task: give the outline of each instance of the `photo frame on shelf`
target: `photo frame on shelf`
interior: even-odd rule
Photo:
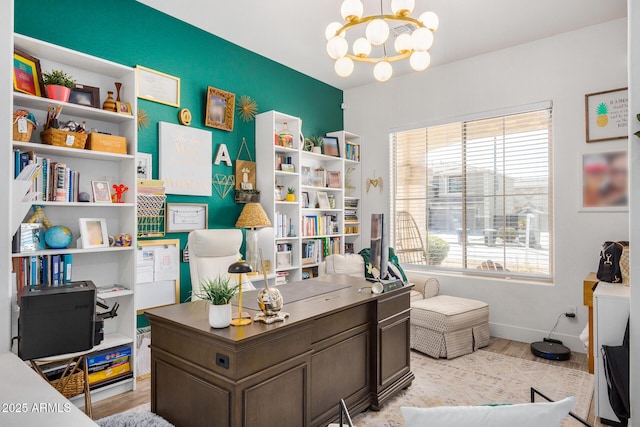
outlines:
[[[45,96],[45,91],[42,79],[40,60],[19,49],[14,48],[13,80],[14,86],[14,90],[24,93],[39,97]]]
[[[232,131],[234,124],[235,100],[235,94],[228,92],[209,86],[207,93],[206,111],[205,124],[206,126],[227,131]]]
[[[295,168],[294,164],[288,164],[285,163],[281,164],[281,171],[291,173],[295,173]]]
[[[116,107],[117,113],[122,114],[132,115],[132,108],[130,103],[117,101],[116,103]]]
[[[624,139],[628,137],[628,88],[621,88],[612,90],[588,94],[585,95],[586,140],[588,143],[605,141],[610,140]]]
[[[19,231],[19,252],[21,253],[32,252],[46,249],[45,240],[44,236],[46,231],[43,223],[21,223]]]
[[[330,209],[330,205],[327,193],[318,191],[316,194],[317,202],[319,210],[320,209]]]
[[[136,155],[136,173],[138,179],[152,179],[152,168],[153,170],[152,161],[153,159],[152,154],[146,153],[142,153],[138,152]]]
[[[168,203],[166,210],[166,233],[179,232],[189,232],[195,230],[208,229],[208,204]]]
[[[326,187],[326,171],[324,168],[320,167],[320,168],[314,170],[312,174],[312,186],[317,187]]]
[[[329,137],[325,136],[323,139],[323,143],[322,147],[323,149],[323,154],[328,155],[326,156],[340,157],[339,143],[337,137]]]
[[[626,150],[587,153],[582,155],[582,194],[580,206],[580,210],[585,212],[624,211],[628,211],[628,154]]]
[[[112,200],[110,190],[109,182],[105,181],[91,181],[91,185],[93,196],[93,201],[96,203],[112,203]]]
[[[180,107],[180,78],[173,76],[138,65],[136,65],[137,84],[136,91],[138,98],[176,107]]]
[[[301,195],[302,201],[301,199],[302,207],[305,208],[310,208],[310,202],[309,193],[305,191],[303,191],[302,193],[301,191]]]
[[[96,108],[100,108],[100,88],[81,84],[76,84],[72,90],[68,102],[79,105]]]
[[[276,252],[276,262],[277,268],[287,268],[292,266],[292,255],[291,251],[282,251],[280,252]]]
[[[109,247],[109,235],[108,235],[106,219],[102,218],[79,218],[80,239],[81,247],[85,249],[105,247]]]
[[[312,184],[312,175],[311,168],[308,166],[300,166],[301,185],[306,186],[311,186]]]
[[[327,186],[331,188],[341,188],[342,186],[341,172],[339,171],[327,171]]]

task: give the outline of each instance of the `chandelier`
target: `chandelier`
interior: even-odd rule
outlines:
[[[415,5],[415,0],[391,0],[391,10],[393,14],[383,14],[382,0],[380,0],[380,15],[363,16],[364,7],[361,0],[344,0],[340,11],[345,23],[333,22],[328,25],[325,32],[327,40],[327,53],[331,58],[336,60],[334,68],[337,74],[342,77],[348,77],[354,71],[354,61],[375,64],[373,69],[374,77],[379,81],[383,82],[391,78],[393,71],[391,63],[408,58],[412,69],[416,71],[423,71],[429,66],[431,59],[428,51],[431,47],[434,39],[433,35],[439,26],[438,16],[432,12],[425,12],[416,19],[410,16]],[[390,34],[390,23],[413,31],[403,32],[396,37],[394,44],[394,52],[388,53],[386,45]],[[349,52],[349,43],[346,37],[348,31],[357,27],[364,28],[364,37],[357,38],[352,45],[352,53]],[[383,55],[377,56],[370,56],[374,46],[381,46]]]

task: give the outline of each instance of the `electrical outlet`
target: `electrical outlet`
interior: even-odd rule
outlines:
[[[566,312],[566,314],[573,314],[573,318],[576,318],[577,312],[577,307],[575,306],[568,306]]]

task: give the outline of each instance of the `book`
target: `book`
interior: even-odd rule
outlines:
[[[60,271],[63,271],[63,278],[62,282],[65,284],[73,282],[72,281],[72,263],[73,255],[71,254],[64,254],[63,256],[62,254],[63,262],[63,269]]]

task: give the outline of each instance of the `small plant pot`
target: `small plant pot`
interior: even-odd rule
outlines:
[[[232,318],[232,306],[230,303],[223,305],[217,305],[209,304],[209,323],[212,328],[225,328],[229,326],[231,322]]]
[[[286,201],[289,202],[295,202],[296,198],[295,199],[295,194],[287,194],[286,197]]]
[[[322,147],[317,147],[313,146],[311,151],[314,153],[318,154],[322,154]]]
[[[68,102],[70,96],[71,90],[65,86],[55,85],[48,85],[44,88],[46,88],[47,97],[50,99],[59,101],[64,102]]]

